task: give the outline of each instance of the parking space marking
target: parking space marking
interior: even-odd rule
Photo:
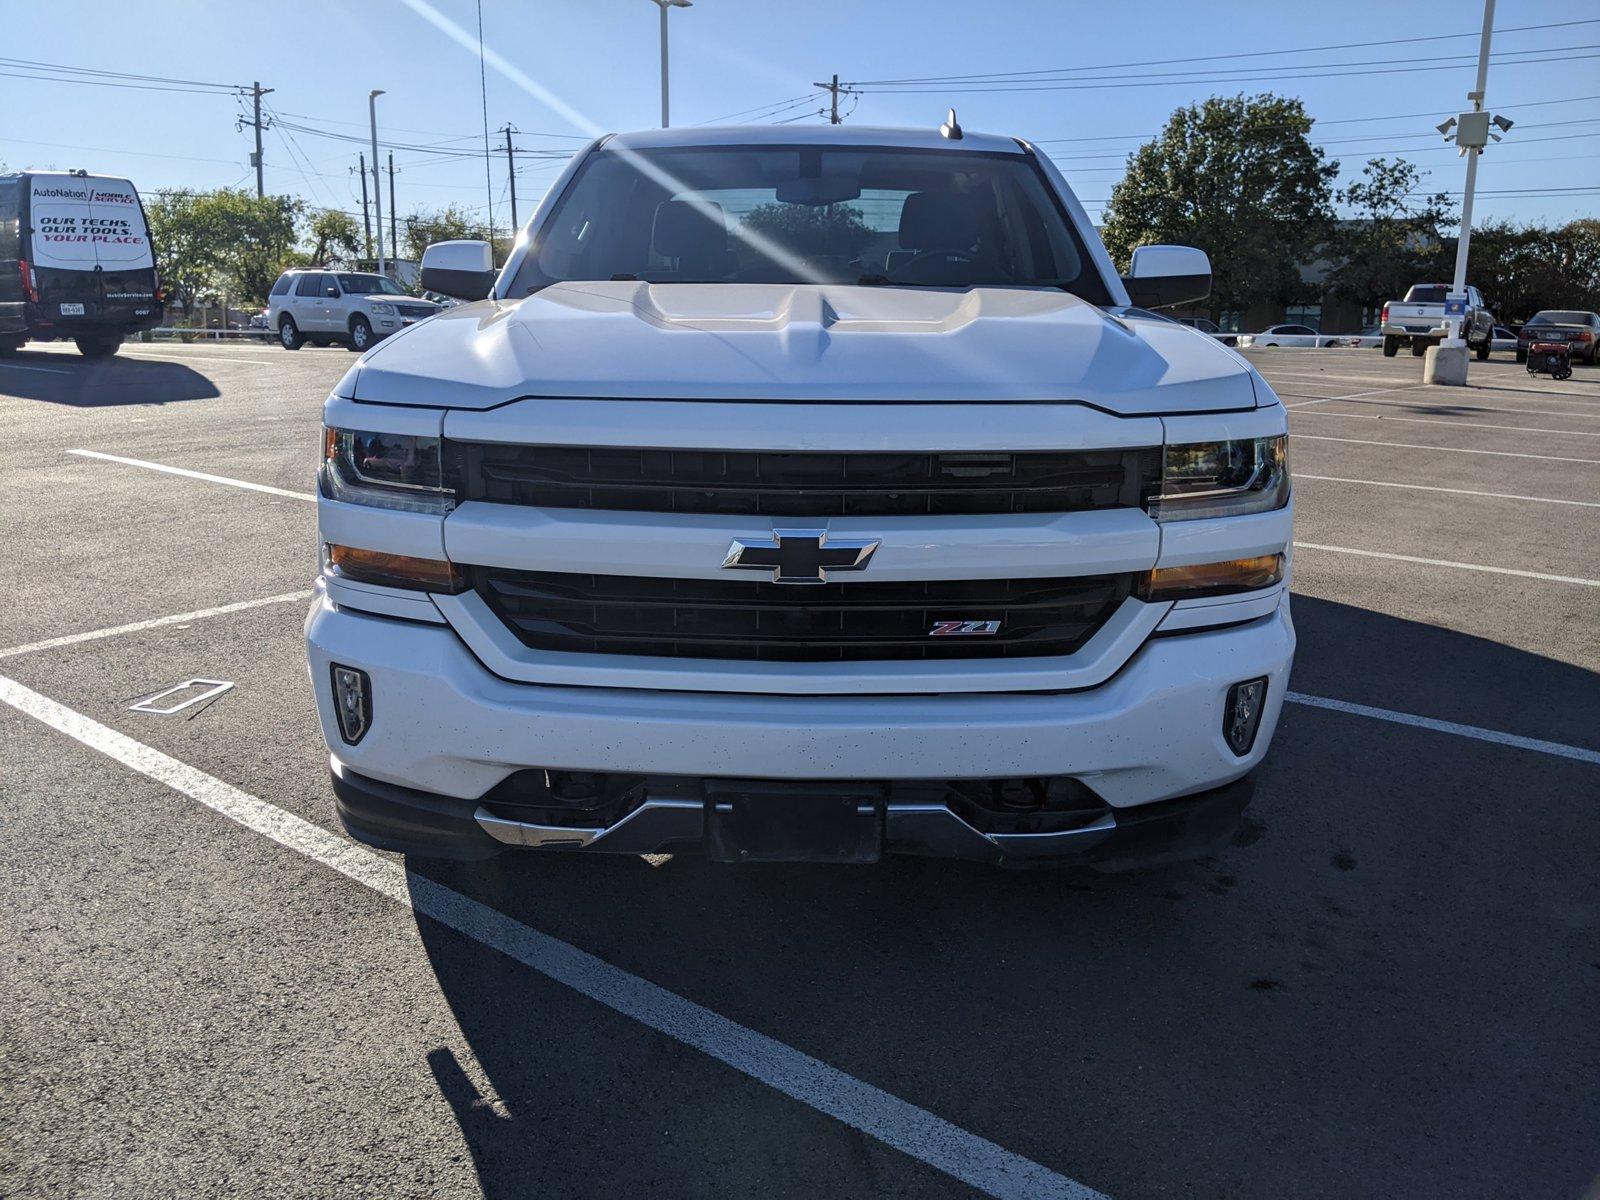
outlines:
[[[1306,415],[1310,417],[1324,417],[1338,419],[1356,419],[1439,425],[1460,426],[1482,430],[1495,430],[1558,435],[1564,437],[1600,437],[1600,432],[1589,431],[1560,430],[1535,427],[1525,427],[1473,421],[1457,421],[1444,418],[1411,418],[1382,414],[1326,412]]]
[[[190,622],[282,603],[308,600],[314,595],[310,589],[261,598],[236,602],[220,606],[83,632],[0,649],[0,659],[125,635],[161,627],[186,624]]]
[[[1587,465],[1600,465],[1600,459],[1587,459],[1516,452],[1440,446],[1410,443],[1396,443],[1387,441],[1336,437],[1327,435],[1313,435],[1295,432],[1292,436],[1295,441],[1313,440],[1342,443],[1482,455],[1508,457]]]
[[[315,502],[318,496],[313,492],[297,492],[266,485],[143,460],[134,459],[81,448],[67,450],[69,454],[117,463],[260,492],[302,501]]]
[[[1477,564],[1346,547],[1296,541],[1292,544],[1297,549],[1305,549],[1455,569],[1459,569],[1594,587],[1600,587],[1600,580]]]
[[[685,1046],[695,1049],[770,1087],[988,1195],[1006,1200],[1109,1200],[1104,1195],[806,1054],[425,877],[408,873],[404,866],[135,740],[6,677],[0,676],[0,701],[117,762],[204,805],[240,825],[464,935]]]
[[[1600,502],[1528,496],[1429,485],[1323,476],[1294,471],[1292,476],[1298,480],[1310,480],[1433,492],[1517,501],[1600,508]]]
[[[250,359],[203,352],[199,354],[180,352],[152,351],[123,351],[127,358],[149,361],[199,362],[217,361],[271,366],[276,364],[271,359]]]
[[[1414,384],[1389,388],[1383,388],[1337,396],[1325,397],[1302,401],[1296,404],[1284,405],[1289,409],[1301,408],[1328,402],[1353,400],[1357,398],[1393,392],[1400,392],[1414,390],[1430,385],[1420,384]]]
[[[0,368],[36,372],[40,373],[73,374],[74,372],[65,368],[58,368],[44,367],[8,362],[0,362]]]
[[[1285,695],[1286,702],[1370,718],[1575,760],[1600,766],[1600,751],[1506,733],[1500,731],[1308,694],[1291,692]]]

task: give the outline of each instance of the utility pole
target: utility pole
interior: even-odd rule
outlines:
[[[372,229],[371,225],[367,181],[367,173],[365,163],[365,156],[363,152],[359,157],[360,164],[359,173],[361,180],[364,230],[365,234],[364,257],[372,258]]]
[[[507,156],[512,238],[514,243],[519,225],[518,219],[515,180],[515,162],[512,141],[513,128],[508,124],[501,130],[505,135],[505,151]]]
[[[275,89],[263,89],[258,81],[254,81],[251,91],[253,100],[253,120],[247,123],[253,126],[255,148],[251,158],[251,164],[255,170],[258,199],[264,197],[263,150],[263,142],[262,135],[264,127],[261,108],[261,100],[264,95],[272,93]]]
[[[399,247],[397,233],[397,222],[394,183],[395,170],[392,152],[388,152],[389,193],[390,213],[390,245],[391,253],[396,259],[399,255]]]
[[[373,158],[374,203],[376,216],[377,273],[384,274],[385,258],[383,236],[383,223],[382,192],[377,144],[375,105],[376,97],[386,93],[381,89],[374,89],[369,92],[369,123],[371,147]]]
[[[815,87],[829,92],[831,97],[830,112],[830,124],[837,125],[843,123],[839,111],[839,99],[841,94],[849,94],[851,90],[847,87],[842,87],[839,82],[839,76],[835,72],[832,76],[831,83],[814,82]]]

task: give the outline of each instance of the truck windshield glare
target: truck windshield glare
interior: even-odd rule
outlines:
[[[655,283],[838,283],[941,287],[1024,285],[1061,287],[1096,304],[1111,300],[1078,235],[1031,157],[1020,153],[928,151],[855,146],[755,146],[600,151],[591,156],[546,219],[511,294],[519,296],[558,281],[640,280]]]

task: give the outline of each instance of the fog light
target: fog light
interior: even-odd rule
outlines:
[[[364,671],[332,663],[331,668],[334,701],[341,735],[346,744],[356,745],[370,726],[372,709],[370,680]]]
[[[1235,754],[1242,757],[1251,751],[1258,729],[1267,691],[1268,678],[1262,677],[1233,684],[1228,690],[1223,721],[1223,731],[1225,739]]]

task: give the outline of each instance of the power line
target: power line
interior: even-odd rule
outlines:
[[[899,79],[851,81],[855,83],[877,84],[935,83],[1059,74],[1087,70],[1107,70],[1170,65],[1189,62],[1210,62],[1243,58],[1259,57],[1450,40],[1479,36],[1479,30],[1466,33],[1434,35],[1272,50],[1121,63],[965,75],[903,78]],[[1586,19],[1567,22],[1511,27],[1496,29],[1496,33],[1510,33],[1600,23],[1600,19]]]

